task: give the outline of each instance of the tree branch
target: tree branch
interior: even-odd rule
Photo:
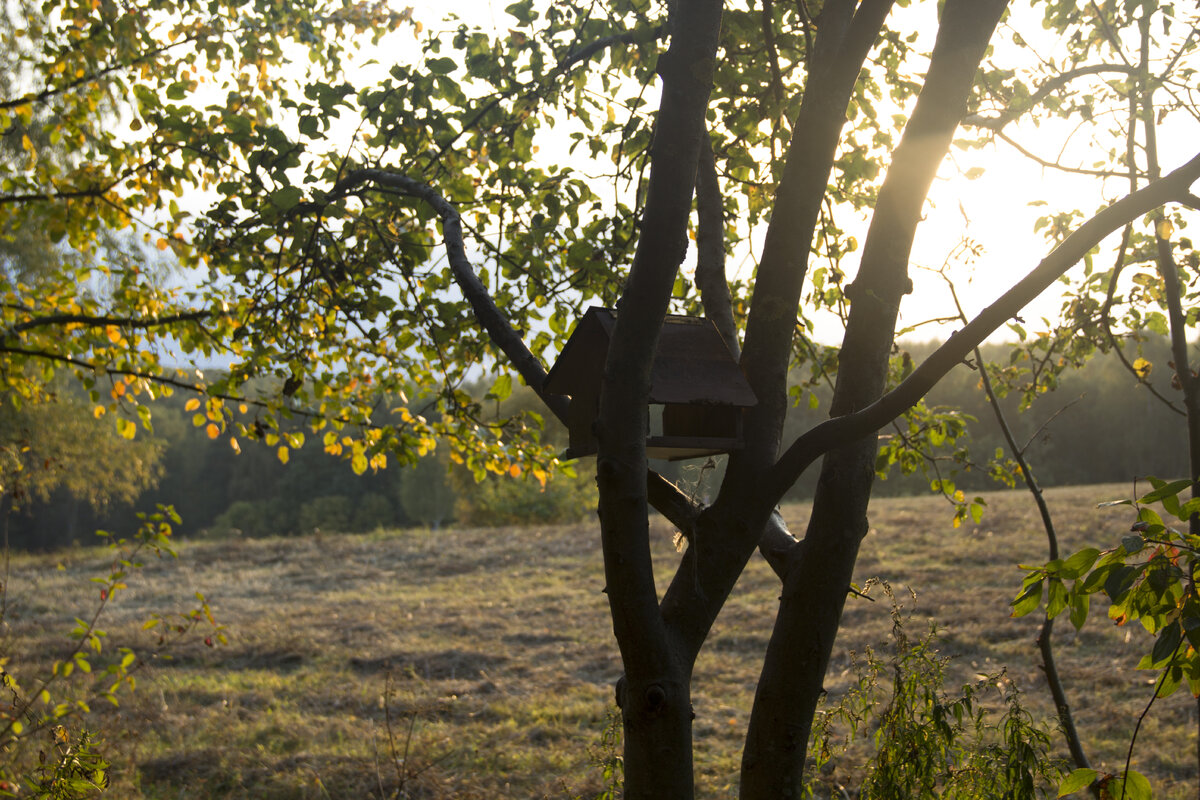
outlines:
[[[697,262],[695,276],[705,314],[716,326],[735,360],[740,357],[740,345],[735,321],[733,316],[729,288],[725,268],[725,227],[723,200],[710,138],[707,133],[702,138],[696,182],[697,226]]]
[[[1082,77],[1113,72],[1128,75],[1137,75],[1137,69],[1128,65],[1097,64],[1078,68],[1059,73],[1041,85],[1029,98],[1024,107],[1019,109],[1007,108],[994,117],[987,117],[977,114],[971,115],[964,119],[964,124],[980,127],[999,133],[1007,124],[1035,107],[1050,95],[1075,79]]]
[[[0,334],[0,341],[35,328],[75,323],[90,327],[114,326],[141,329],[146,329],[181,322],[197,322],[216,315],[212,311],[195,311],[154,318],[112,317],[64,313],[39,317],[11,326]]]
[[[566,71],[579,62],[589,59],[594,55],[615,45],[644,44],[664,38],[668,32],[668,26],[664,24],[650,29],[637,29],[601,38],[569,52],[558,64],[558,71]]]
[[[989,335],[1002,325],[1109,235],[1131,220],[1169,202],[1177,202],[1188,194],[1191,185],[1200,178],[1200,154],[1166,176],[1108,206],[1073,232],[1031,272],[963,328],[954,334],[898,386],[871,405],[857,412],[828,420],[814,427],[797,439],[777,462],[763,490],[777,502],[812,462],[836,446],[879,429],[919,401],[936,383]]]
[[[538,395],[552,412],[562,420],[566,419],[567,397],[549,394],[542,389],[547,374],[545,367],[529,350],[520,336],[495,304],[486,288],[479,279],[466,255],[460,216],[454,206],[430,186],[405,175],[380,169],[359,169],[350,172],[333,187],[330,194],[339,196],[362,184],[370,183],[394,189],[422,200],[431,206],[442,220],[443,238],[452,272],[474,314],[493,342],[508,358],[522,378]]]

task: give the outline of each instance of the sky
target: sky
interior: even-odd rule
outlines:
[[[974,154],[948,157],[930,194],[925,222],[920,226],[912,253],[911,272],[915,288],[901,306],[901,325],[908,326],[955,313],[946,281],[935,271],[950,261],[958,295],[968,314],[985,308],[1050,252],[1050,245],[1033,228],[1035,219],[1046,211],[1078,207],[1089,212],[1119,197],[1126,187],[1116,184],[1101,198],[1097,181],[1040,167],[1001,142]],[[442,22],[448,12],[456,14],[466,23],[503,33],[517,24],[502,10],[511,0],[392,0],[395,5],[413,5],[415,18],[429,29],[452,29],[457,25]],[[1070,134],[1068,127],[1048,124],[1036,129],[1015,127],[1006,130],[1025,146],[1044,156],[1053,157]],[[1021,317],[1034,329],[1045,328],[1038,320],[1055,318],[1062,298],[1052,287],[1025,309]],[[1014,24],[1040,53],[1053,53],[1056,43],[1044,34],[1039,42],[1040,25],[1028,9],[1014,8]],[[1163,167],[1169,169],[1185,160],[1200,134],[1194,127],[1163,142]],[[921,31],[936,31],[933,4],[913,5],[906,23]],[[762,248],[749,246],[734,254],[728,264],[735,277],[746,277],[753,266],[753,255]],[[923,325],[905,336],[914,339],[945,338],[959,324]],[[817,321],[817,338],[833,344],[840,339],[840,323],[833,317]],[[969,264],[956,249],[965,235],[982,245],[982,256]],[[986,172],[974,181],[963,178],[958,167],[982,164]],[[419,56],[419,40],[402,33],[412,51],[400,57]],[[1068,146],[1063,161],[1083,164],[1084,152],[1076,156]],[[932,35],[915,46],[925,51],[932,47]],[[1113,256],[1108,250],[1098,257],[1100,265]],[[852,231],[861,243],[865,238],[865,230]],[[1012,334],[1001,330],[994,338],[1011,338]],[[1031,201],[1045,202],[1045,207],[1030,206]],[[554,150],[541,142],[544,153]]]

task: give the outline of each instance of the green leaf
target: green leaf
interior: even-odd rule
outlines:
[[[1051,619],[1055,618],[1067,607],[1068,599],[1067,592],[1063,583],[1059,578],[1051,578],[1048,580],[1049,586],[1046,614]]]
[[[1161,501],[1165,498],[1178,496],[1178,494],[1191,486],[1191,481],[1186,479],[1166,483],[1156,478],[1149,478],[1150,482],[1157,487],[1154,490],[1141,497],[1138,502],[1142,504],[1148,504]]]
[[[499,376],[493,385],[489,393],[494,399],[501,401],[505,400],[511,395],[513,387],[512,383],[512,379],[509,374],[505,373]]]
[[[1151,657],[1155,663],[1164,662],[1173,656],[1180,644],[1183,637],[1183,630],[1179,623],[1175,622],[1164,628],[1157,638],[1151,653]]]
[[[1043,584],[1041,580],[1029,585],[1025,589],[1012,603],[1012,610],[1011,615],[1014,617],[1020,617],[1029,614],[1038,607],[1041,601],[1043,592]]]
[[[1096,770],[1088,768],[1077,769],[1070,773],[1059,786],[1058,797],[1063,797],[1086,788],[1092,784],[1096,779],[1098,774]]]
[[[1059,574],[1063,579],[1074,579],[1086,573],[1100,556],[1100,550],[1093,547],[1088,547],[1072,555],[1065,560]]]
[[[285,186],[270,193],[269,198],[270,202],[279,209],[286,210],[293,208],[298,204],[303,196],[303,192],[299,187],[291,186]]]
[[[428,60],[425,65],[430,72],[436,75],[447,75],[456,69],[458,65],[452,58],[446,57],[442,57]]]
[[[1151,784],[1147,778],[1138,772],[1131,770],[1122,776],[1118,776],[1113,782],[1118,788],[1121,784],[1124,777],[1124,797],[1128,800],[1152,800],[1153,796]]]
[[[1081,629],[1087,618],[1090,606],[1090,595],[1080,592],[1073,592],[1071,596],[1070,605],[1070,621],[1077,631]]]
[[[1126,565],[1114,567],[1104,584],[1104,590],[1111,600],[1115,602],[1129,589],[1138,571],[1136,568]]]

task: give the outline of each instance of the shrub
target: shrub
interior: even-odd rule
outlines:
[[[300,508],[298,525],[300,534],[309,534],[317,531],[328,532],[349,532],[353,530],[354,506],[346,495],[328,495],[307,502]]]
[[[376,493],[368,493],[358,500],[353,514],[352,529],[356,532],[367,532],[377,528],[394,526],[397,522],[395,512],[390,502],[384,495]]]
[[[544,487],[531,477],[515,478],[490,475],[477,485],[468,474],[460,478],[459,500],[456,509],[456,517],[466,524],[486,526],[518,524],[575,522],[595,512],[598,500],[594,479],[590,475],[561,472],[549,479]]]
[[[117,707],[121,691],[135,688],[135,675],[149,662],[162,656],[183,638],[202,635],[208,647],[227,641],[202,594],[196,593],[197,606],[182,612],[151,615],[142,628],[158,632],[158,644],[148,653],[139,653],[128,647],[104,644],[107,634],[98,624],[116,597],[127,590],[148,555],[176,557],[171,542],[173,528],[181,521],[173,508],[161,505],[156,513],[139,515],[142,524],[135,536],[125,540],[100,532],[112,551],[109,572],[90,579],[99,591],[93,608],[82,613],[68,637],[64,655],[47,668],[35,667],[17,650],[11,637],[0,641],[0,686],[4,698],[0,706],[0,797],[31,797],[73,800],[98,796],[107,786],[109,764],[102,751],[102,730],[95,730],[92,708],[103,700]],[[0,583],[0,628],[5,626],[4,614],[10,607],[10,585]]]

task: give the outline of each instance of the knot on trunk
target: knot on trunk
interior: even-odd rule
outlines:
[[[659,684],[655,683],[647,687],[644,694],[647,710],[652,713],[658,712],[666,703],[667,697],[667,693],[664,687]]]

